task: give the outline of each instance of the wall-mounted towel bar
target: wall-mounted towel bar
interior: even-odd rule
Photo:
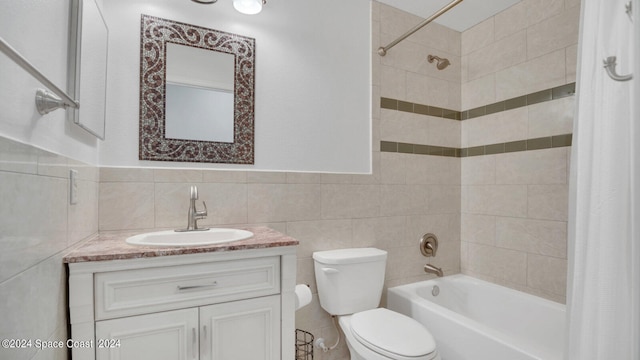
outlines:
[[[17,64],[39,81],[53,92],[41,89],[36,90],[36,106],[39,113],[43,115],[59,108],[79,108],[80,104],[69,96],[46,77],[15,49],[8,44],[1,36],[0,39],[0,51],[6,55]]]

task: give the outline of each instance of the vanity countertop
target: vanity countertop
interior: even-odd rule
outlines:
[[[129,232],[100,234],[66,255],[63,259],[64,263],[72,263],[131,259],[190,254],[267,248],[298,245],[298,241],[268,227],[250,227],[241,229],[250,231],[254,233],[253,237],[243,240],[203,246],[173,247],[145,246],[131,245],[125,242],[128,237],[139,234],[140,232]]]

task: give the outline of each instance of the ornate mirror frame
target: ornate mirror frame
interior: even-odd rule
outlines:
[[[140,83],[139,160],[145,160],[245,164],[254,164],[254,124],[255,60],[255,39],[238,35],[142,14],[141,20]],[[234,143],[192,140],[170,139],[165,136],[166,70],[166,42],[196,47],[235,55],[234,96]]]

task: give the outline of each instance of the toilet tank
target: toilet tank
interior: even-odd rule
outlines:
[[[319,298],[322,308],[332,315],[342,315],[351,314],[362,311],[377,308],[381,297],[384,281],[387,252],[376,248],[352,248],[317,252],[313,252],[314,266]]]

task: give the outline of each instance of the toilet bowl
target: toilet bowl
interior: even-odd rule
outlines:
[[[313,257],[319,298],[321,306],[332,315],[337,316],[340,327],[345,336],[352,360],[440,360],[434,338],[422,324],[411,318],[384,308],[378,308],[383,286],[387,252],[373,248],[357,248],[314,252]]]
[[[351,315],[340,316],[338,321],[345,336],[352,360],[440,360],[433,337],[424,326],[411,318],[384,308],[373,309]]]

